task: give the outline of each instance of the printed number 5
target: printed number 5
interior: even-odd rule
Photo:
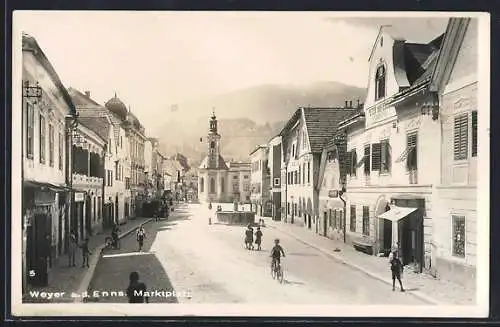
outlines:
[[[35,270],[30,270],[29,273],[30,278],[31,277],[35,277],[36,273],[35,274]]]

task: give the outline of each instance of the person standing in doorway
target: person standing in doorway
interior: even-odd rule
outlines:
[[[149,303],[149,298],[144,294],[147,289],[145,283],[139,281],[139,275],[136,271],[130,273],[129,280],[129,285],[126,292],[130,303]]]
[[[400,259],[400,257],[398,251],[394,251],[391,256],[390,263],[391,270],[392,274],[392,283],[393,287],[392,290],[395,291],[395,283],[396,279],[397,279],[400,285],[400,289],[402,293],[403,292],[405,291],[402,284],[401,278],[401,274],[403,270],[403,265]]]
[[[76,266],[75,259],[76,254],[76,250],[78,246],[78,243],[76,234],[74,230],[72,230],[70,231],[69,240],[69,267],[74,267]]]
[[[88,269],[89,267],[89,257],[91,254],[89,247],[88,240],[89,242],[88,236],[84,241],[81,246],[82,250],[82,258],[83,256],[82,268],[86,266]]]
[[[137,251],[142,251],[143,243],[143,242],[146,237],[146,233],[143,225],[141,225],[137,232],[137,241],[139,246],[139,250]]]

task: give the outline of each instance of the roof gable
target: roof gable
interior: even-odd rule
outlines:
[[[468,26],[470,22],[471,18],[450,18],[441,45],[441,50],[435,63],[431,74],[430,89],[432,91],[442,91],[446,82],[449,78],[454,64],[467,31]]]

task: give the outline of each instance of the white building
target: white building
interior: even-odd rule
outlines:
[[[272,215],[272,203],[270,200],[270,170],[268,163],[269,149],[267,145],[259,145],[250,153],[251,173],[251,194],[250,199],[253,206],[253,211],[257,213],[258,215],[267,217]]]
[[[436,195],[433,207],[433,268],[438,276],[457,281],[461,284],[471,288],[475,287],[476,258],[477,234],[477,155],[478,137],[477,131],[478,98],[478,40],[478,19],[460,18],[452,18],[449,22],[430,88],[439,93],[440,109],[439,117],[442,131],[442,142],[435,142],[440,145],[441,161],[433,160],[433,166],[438,172],[440,166],[440,176],[436,188]],[[488,108],[482,107],[480,113],[487,112]]]
[[[103,227],[106,228],[110,227],[117,223],[121,224],[125,223],[129,216],[130,190],[127,186],[127,181],[130,176],[130,159],[128,153],[129,149],[121,119],[118,114],[109,110],[92,99],[89,90],[84,93],[70,87],[69,92],[77,108],[78,113],[80,117],[93,118],[94,122],[102,135],[106,140],[104,183],[103,209]],[[103,134],[105,129],[106,135]]]
[[[371,254],[388,253],[395,244],[399,243],[404,264],[413,264],[416,271],[429,270],[431,266],[431,249],[433,231],[432,216],[432,193],[439,179],[439,172],[433,159],[440,156],[440,124],[434,115],[437,104],[437,95],[429,90],[429,82],[438,57],[443,34],[425,44],[410,43],[393,34],[390,27],[381,27],[369,58],[368,89],[362,114],[358,113],[342,122],[340,128],[347,135],[347,154],[346,158],[347,174],[347,211],[346,228],[348,240],[358,249]]]
[[[35,39],[27,34],[22,36],[22,66],[23,96],[22,144],[23,240],[23,279],[28,275],[27,270],[35,272],[28,280],[24,280],[23,286],[32,285],[47,285],[51,261],[61,254],[66,253],[70,222],[70,204],[69,179],[70,173],[69,160],[70,156],[69,137],[69,122],[76,113],[66,89],[49,61]]]

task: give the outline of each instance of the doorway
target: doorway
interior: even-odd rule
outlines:
[[[92,234],[92,216],[91,218],[92,212],[92,202],[91,197],[87,195],[86,200],[85,209],[85,228],[88,236],[91,236]]]
[[[307,223],[308,229],[311,229],[312,225],[311,219],[311,215],[308,214],[306,215],[307,219]]]
[[[425,211],[425,200],[416,198],[400,198],[398,199],[393,199],[396,206],[412,208],[417,208],[417,210],[399,221],[398,226],[398,230],[399,240],[403,258],[403,265],[412,264],[416,265],[416,272],[422,272],[424,260],[424,233],[423,222]]]
[[[48,215],[43,213],[36,213],[34,217],[32,225],[27,228],[28,237],[27,238],[27,260],[29,283],[34,286],[48,286],[48,265],[47,260],[49,256],[50,246],[50,234],[48,234],[47,226],[49,222]]]
[[[386,219],[382,219],[383,223],[383,251],[384,255],[388,256],[391,250],[393,242],[392,239],[392,226],[393,222],[390,220]]]

